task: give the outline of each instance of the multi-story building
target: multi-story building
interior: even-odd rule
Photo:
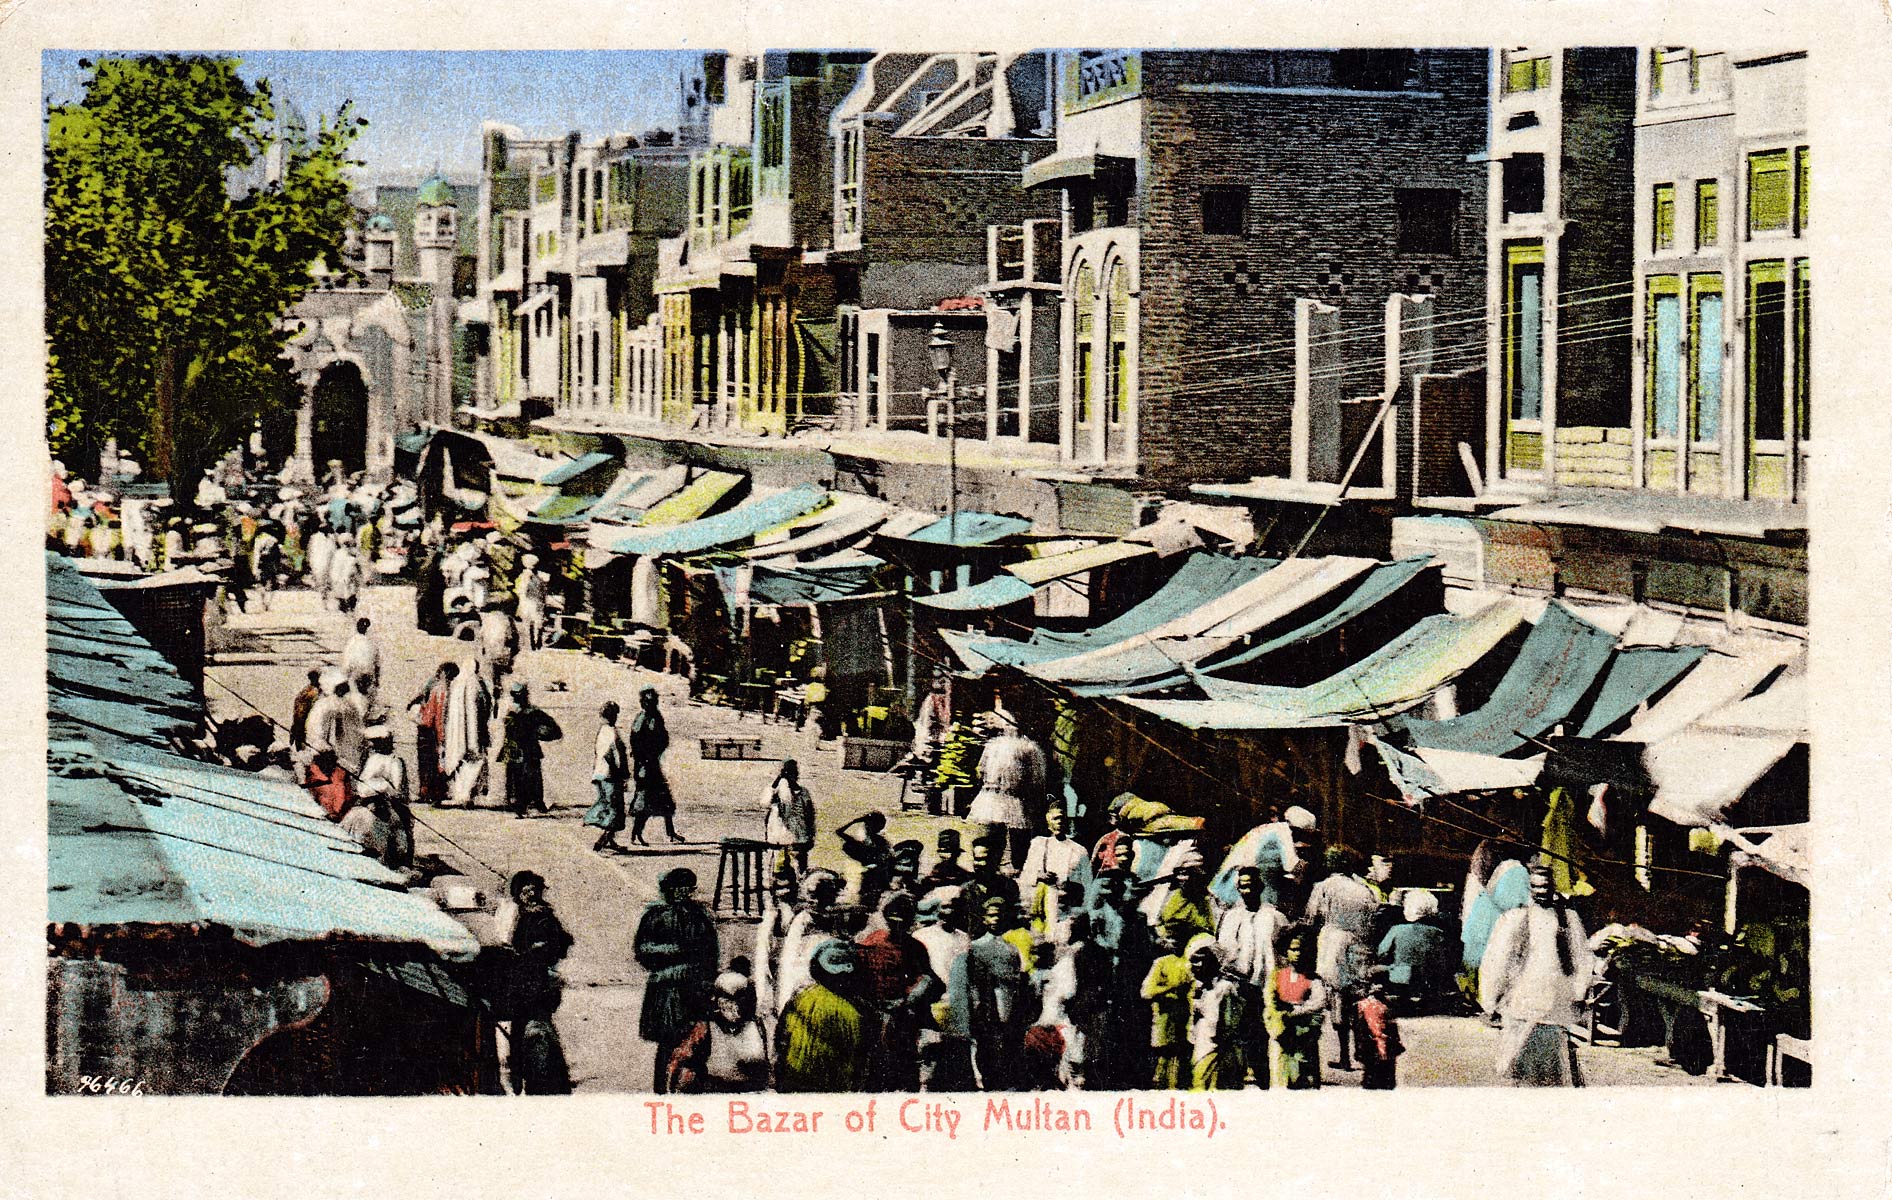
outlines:
[[[1665,47],[1640,51],[1636,128],[1635,318],[1637,383],[1629,400],[1634,484],[1651,490],[1776,502],[1805,500],[1810,429],[1808,356],[1809,294],[1808,279],[1809,155],[1805,108],[1805,54],[1748,54]]]
[[[836,391],[836,325],[833,275],[823,259],[833,224],[832,153],[827,116],[850,90],[869,53],[770,52],[755,57],[707,56],[708,145],[693,154],[690,169],[688,230],[662,244],[656,283],[664,339],[663,414],[667,421],[696,428],[782,434],[805,419],[832,416]]]
[[[1487,414],[1483,475],[1495,485],[1516,481],[1528,488],[1549,483],[1627,481],[1628,449],[1622,431],[1628,427],[1634,156],[1635,50],[1610,47],[1553,50],[1509,49],[1500,52],[1491,109],[1488,202]]]
[[[1052,54],[881,54],[866,65],[855,88],[829,119],[835,145],[833,250],[827,255],[839,296],[842,428],[941,435],[939,414],[929,412],[925,391],[937,383],[925,349],[936,325],[961,342],[968,380],[986,378],[981,288],[988,282],[991,228],[1056,217],[1055,200],[1022,189],[1022,170],[1053,150]],[[990,402],[982,420],[973,412],[958,432],[979,439],[1022,439],[1013,403],[1003,414]]]
[[[1383,383],[1382,327],[1389,295],[1431,296],[1440,310],[1482,312],[1483,179],[1467,162],[1484,144],[1488,54],[1478,50],[1196,51],[1082,50],[1061,55],[1057,153],[1026,170],[1026,185],[1062,190],[1063,238],[1059,441],[1065,462],[1104,476],[1131,476],[1162,489],[1253,475],[1335,479],[1341,462],[1338,411],[1312,412],[1312,394],[1379,393]],[[1439,322],[1433,349],[1442,360],[1477,342],[1476,326]],[[1325,356],[1310,359],[1305,342],[1310,321]]]
[[[467,310],[465,317],[488,328],[488,337],[475,339],[477,377],[482,381],[473,398],[476,413],[529,418],[549,414],[559,393],[565,336],[562,332],[572,267],[563,253],[571,248],[564,215],[565,186],[578,137],[527,138],[519,129],[489,121],[482,128],[482,165],[478,219],[478,275],[480,304]]]

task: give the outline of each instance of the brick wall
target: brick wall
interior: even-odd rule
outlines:
[[[1460,496],[1470,494],[1470,483],[1458,448],[1460,443],[1469,444],[1475,457],[1482,459],[1487,418],[1485,373],[1482,368],[1451,375],[1420,375],[1411,403],[1400,410],[1402,436],[1400,474],[1404,494],[1410,498],[1430,496]]]
[[[1056,146],[1050,139],[900,138],[871,123],[865,128],[862,209],[862,256],[868,263],[947,263],[977,267],[975,278],[983,280],[987,258],[987,226],[1020,224],[1027,219],[1056,217],[1059,209],[1056,191],[1026,191],[1019,185],[1023,166],[1047,156]],[[905,301],[863,295],[865,307],[897,306]]]
[[[1210,68],[1189,53],[1145,53],[1145,156],[1140,183],[1142,219],[1140,445],[1144,476],[1160,486],[1288,471],[1293,379],[1293,302],[1310,296],[1339,308],[1344,346],[1343,396],[1378,393],[1384,302],[1391,291],[1428,292],[1439,296],[1441,356],[1480,344],[1481,325],[1444,323],[1483,310],[1484,170],[1465,160],[1484,143],[1487,86],[1486,51],[1429,51],[1420,55],[1429,92],[1394,93],[1266,90],[1179,91]],[[1452,254],[1400,252],[1394,188],[1453,188],[1462,193]],[[1245,236],[1203,234],[1200,212],[1201,189],[1210,183],[1250,187]],[[1240,349],[1262,351],[1198,367],[1201,357]]]
[[[1562,156],[1564,233],[1559,240],[1561,283],[1566,306],[1561,311],[1557,420],[1561,426],[1627,425],[1630,419],[1631,283],[1634,256],[1635,176],[1633,163],[1636,50],[1629,48],[1587,48],[1565,52]]]
[[[1633,486],[1631,432],[1628,428],[1560,425],[1556,432],[1557,456],[1557,484],[1568,486],[1611,487],[1627,488]]]

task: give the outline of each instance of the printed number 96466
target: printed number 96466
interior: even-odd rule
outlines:
[[[81,1075],[78,1090],[81,1094],[143,1095],[143,1082],[134,1078],[106,1077],[91,1075]]]

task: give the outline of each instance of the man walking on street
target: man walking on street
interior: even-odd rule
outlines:
[[[1530,902],[1500,914],[1479,967],[1480,1004],[1503,1019],[1496,1069],[1500,1080],[1521,1086],[1582,1086],[1582,1079],[1569,1029],[1579,1021],[1594,967],[1581,921],[1555,894],[1550,867],[1540,859],[1529,865]]]
[[[371,622],[368,617],[359,617],[355,622],[355,630],[345,645],[340,664],[344,675],[358,686],[365,677],[369,682],[368,692],[371,700],[374,692],[378,691],[381,675],[382,654],[378,643],[369,633]]]
[[[616,701],[606,701],[599,712],[600,724],[595,741],[593,784],[598,797],[584,818],[584,824],[602,830],[592,849],[599,853],[619,851],[616,834],[624,828],[626,821],[624,791],[629,772],[626,747],[616,727],[620,710]]]
[[[514,817],[523,819],[529,809],[544,813],[551,811],[543,799],[542,742],[560,740],[562,731],[549,715],[530,703],[528,686],[521,680],[511,685],[511,708],[504,721],[504,735],[497,758],[504,764],[508,798]]]
[[[664,1093],[667,1081],[667,1066],[677,1045],[701,1017],[720,959],[717,931],[708,908],[695,898],[697,878],[689,868],[674,868],[659,878],[661,901],[646,908],[634,936],[633,956],[648,973],[640,1012],[638,1036],[655,1044],[654,1092]]]

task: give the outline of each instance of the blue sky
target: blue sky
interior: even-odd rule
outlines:
[[[438,165],[455,179],[472,180],[478,173],[480,124],[487,119],[503,120],[530,134],[559,134],[576,128],[587,138],[675,125],[677,75],[700,73],[699,53],[678,51],[312,52],[235,52],[248,78],[268,77],[277,96],[295,101],[311,123],[349,98],[370,122],[355,145],[362,184],[414,182]],[[41,92],[54,103],[75,100],[81,95],[83,74],[77,61],[97,54],[75,51],[45,51]]]

